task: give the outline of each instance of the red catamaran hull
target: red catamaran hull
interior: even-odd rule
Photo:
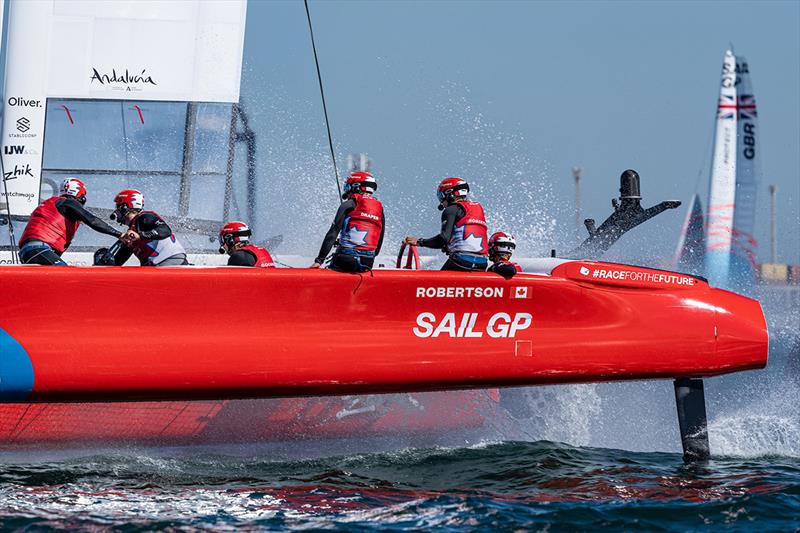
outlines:
[[[133,432],[146,439],[155,433],[214,439],[242,430],[241,414],[224,414],[244,407],[258,418],[247,430],[256,441],[276,435],[301,436],[330,432],[348,435],[388,431],[403,420],[422,431],[427,428],[481,424],[496,403],[483,392],[428,396],[420,417],[392,416],[391,402],[382,416],[364,417],[357,423],[335,418],[347,400],[273,400],[185,402],[191,400],[383,393],[557,383],[706,376],[764,367],[767,359],[767,330],[758,301],[710,287],[694,277],[622,265],[576,261],[558,264],[549,275],[520,274],[510,281],[488,273],[474,274],[414,271],[378,271],[362,275],[295,269],[180,268],[166,269],[0,267],[4,288],[0,296],[0,401],[14,402],[0,410],[0,440],[68,440],[69,434],[92,432],[111,439]],[[51,402],[133,401],[123,405],[55,404]],[[175,422],[142,422],[157,411]],[[84,315],[78,315],[66,303],[81,297]],[[470,406],[453,417],[450,402]],[[320,424],[313,432],[307,428],[322,420],[341,422]],[[174,400],[168,404],[142,403],[151,400]]]

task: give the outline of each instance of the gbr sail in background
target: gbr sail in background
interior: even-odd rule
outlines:
[[[748,64],[744,57],[734,55],[733,51],[727,50],[724,58],[716,124],[714,148],[711,172],[705,245],[705,262],[706,274],[712,284],[722,287],[745,288],[755,281],[757,243],[753,237],[755,218],[757,185],[759,181],[757,111],[749,75]]]

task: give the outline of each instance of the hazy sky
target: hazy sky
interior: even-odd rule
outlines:
[[[381,197],[387,204],[392,241],[407,233],[434,234],[438,223],[434,186],[445,175],[464,175],[490,207],[492,220],[526,239],[531,250],[574,244],[572,165],[584,167],[584,215],[605,218],[621,171],[630,167],[640,171],[645,205],[669,198],[688,200],[697,189],[706,204],[719,76],[724,52],[729,43],[748,60],[759,109],[760,151],[763,172],[757,220],[760,260],[768,259],[768,183],[779,184],[779,260],[800,263],[800,2],[508,2],[310,1],[337,155],[365,151],[374,159]],[[259,170],[269,214],[262,225],[264,233],[283,232],[311,243],[301,248],[314,250],[335,208],[336,201],[303,1],[249,1],[242,95],[259,137]],[[665,213],[657,225],[642,231],[640,245],[671,252],[684,212]],[[310,221],[302,235],[290,229],[298,216]]]

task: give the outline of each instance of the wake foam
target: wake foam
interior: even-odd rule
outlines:
[[[743,457],[778,456],[800,457],[800,420],[786,416],[762,415],[741,413],[734,416],[727,416],[714,421],[709,426],[709,436],[712,453],[716,455]]]

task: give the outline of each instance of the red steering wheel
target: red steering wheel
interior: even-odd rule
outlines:
[[[396,268],[412,269],[419,270],[421,266],[418,250],[416,245],[408,245],[403,243],[398,254],[396,262]],[[408,251],[405,266],[401,267],[403,256],[407,247],[408,247]]]

